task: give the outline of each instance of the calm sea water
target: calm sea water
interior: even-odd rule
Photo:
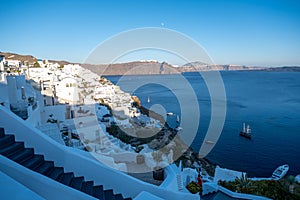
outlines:
[[[300,174],[300,73],[294,72],[267,72],[249,71],[245,72],[229,71],[221,73],[226,92],[227,100],[227,110],[225,123],[222,132],[221,136],[214,148],[207,156],[207,158],[223,167],[241,171],[246,171],[250,176],[265,177],[269,177],[277,166],[288,163],[290,166],[289,174]],[[177,115],[181,116],[180,102],[177,97],[182,96],[187,100],[187,104],[192,110],[198,102],[200,109],[200,119],[189,118],[188,121],[192,127],[199,121],[199,128],[191,146],[195,151],[199,150],[209,125],[211,114],[211,106],[210,97],[205,83],[199,73],[186,73],[182,75],[191,85],[197,96],[197,102],[193,102],[189,102],[189,93],[185,88],[178,80],[181,75],[137,76],[112,76],[108,77],[113,83],[119,85],[123,90],[139,97],[144,106],[150,108],[155,104],[162,105],[167,112],[172,112]],[[239,136],[244,121],[251,126],[253,135],[252,141]],[[172,90],[163,85],[156,84],[160,79],[170,83],[173,87]],[[176,126],[176,116],[167,117],[168,123],[172,126]],[[153,80],[154,83],[145,83],[146,80]],[[136,90],[131,88],[139,86]]]

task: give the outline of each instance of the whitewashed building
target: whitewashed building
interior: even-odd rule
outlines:
[[[67,103],[72,104],[80,103],[80,99],[79,92],[77,86],[77,81],[74,77],[70,77],[69,75],[69,77],[65,77],[61,79],[56,88],[56,94],[60,101],[63,102]]]

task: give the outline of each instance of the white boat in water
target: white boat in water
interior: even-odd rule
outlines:
[[[244,130],[240,131],[240,136],[244,137],[248,139],[251,139],[252,135],[251,137],[251,132],[250,125],[247,125],[247,128],[244,122],[243,124],[243,129]]]
[[[205,143],[208,144],[213,144],[216,143],[210,140],[206,140]]]
[[[274,171],[272,175],[272,179],[277,180],[278,180],[284,177],[287,173],[289,169],[289,165],[285,164],[285,165],[280,166]]]
[[[168,116],[172,116],[174,114],[172,112],[168,112],[167,114]]]
[[[178,126],[174,129],[178,132],[181,131],[184,129],[182,127]]]

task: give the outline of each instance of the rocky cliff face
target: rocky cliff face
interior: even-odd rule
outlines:
[[[144,75],[169,74],[176,74],[184,72],[210,71],[218,71],[239,70],[261,70],[264,68],[258,67],[249,67],[237,65],[209,65],[204,63],[198,62],[189,63],[185,65],[179,67],[175,67],[165,62],[160,63],[153,61],[137,61],[135,62],[123,63],[103,65],[97,65],[83,64],[83,68],[84,67],[90,70],[99,75]]]
[[[97,65],[85,64],[79,64],[84,67],[99,75],[146,75],[169,74],[178,74],[184,72],[209,71],[214,71],[245,70],[253,70],[276,71],[300,71],[300,67],[296,66],[272,67],[258,67],[239,65],[222,65],[214,64],[212,65],[197,61],[195,62],[188,63],[182,66],[175,67],[165,62],[160,63],[156,61],[136,61],[134,62],[121,63],[111,64],[101,64]],[[0,52],[0,55],[4,55],[6,59],[19,60],[25,64],[32,64],[37,62],[37,58],[31,55],[20,55],[15,53],[5,52]],[[69,64],[76,64],[71,62],[65,61],[49,60],[49,62],[57,63],[62,65]]]
[[[165,62],[161,63],[153,61],[148,61],[144,62],[138,61],[136,62],[122,63],[103,65],[95,65],[83,64],[82,66],[100,75],[141,75],[150,74],[148,75],[155,74],[177,74],[181,72],[175,67]]]
[[[260,70],[264,68],[260,67],[250,67],[242,65],[225,65],[211,64],[207,64],[200,62],[192,62],[184,65],[178,69],[182,72],[186,72],[203,71],[220,71],[239,70]]]

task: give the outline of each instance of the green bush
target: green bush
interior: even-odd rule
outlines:
[[[298,194],[294,194],[290,193],[286,184],[287,181],[283,180],[278,181],[272,180],[263,180],[257,181],[236,179],[235,181],[219,181],[219,185],[220,185],[234,192],[244,193],[262,196],[277,200],[294,200],[299,199],[299,198]]]

